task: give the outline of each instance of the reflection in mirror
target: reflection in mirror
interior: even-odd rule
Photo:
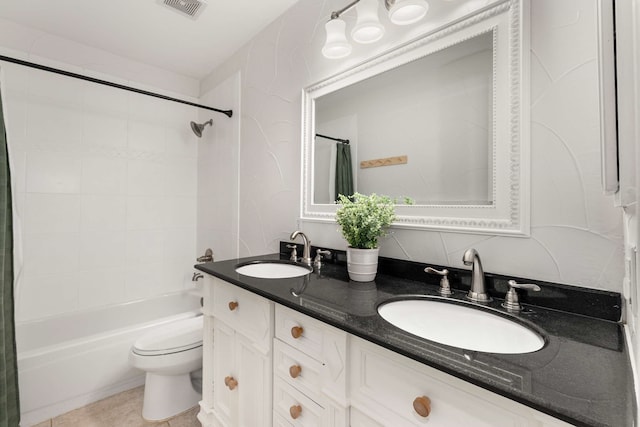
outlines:
[[[353,173],[353,190],[363,194],[375,193],[388,195],[399,200],[408,195],[419,205],[491,205],[494,199],[493,148],[493,32],[489,31],[403,65],[319,97],[315,100],[314,183],[313,195],[315,204],[333,203],[336,199],[336,175],[340,179],[341,169],[339,160],[336,165],[337,149],[348,142],[351,152],[351,166]],[[390,159],[387,166],[370,167],[369,160]],[[406,156],[406,163],[392,161],[397,157]]]
[[[353,192],[385,194],[401,202],[406,197],[413,199],[414,204],[397,204],[395,227],[525,236],[529,233],[529,71],[528,0],[504,0],[437,28],[421,37],[309,86],[304,91],[303,114],[303,178],[301,216],[302,220],[334,222],[336,209],[336,147],[349,147],[352,161],[339,163],[352,169]],[[329,138],[349,140],[349,146]],[[341,180],[346,174],[339,168]]]

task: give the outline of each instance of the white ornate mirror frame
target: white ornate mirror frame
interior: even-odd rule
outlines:
[[[481,34],[493,32],[493,44],[493,203],[489,205],[396,205],[397,218],[394,227],[521,236],[529,235],[529,71],[528,0],[507,0],[488,7],[406,44],[311,86],[303,90],[303,175],[301,220],[335,222],[336,204],[315,204],[313,197],[313,165],[315,126],[315,100],[319,97],[441,50]]]

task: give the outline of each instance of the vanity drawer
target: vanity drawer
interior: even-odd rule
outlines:
[[[275,334],[277,338],[295,348],[318,360],[321,360],[323,347],[323,330],[328,327],[321,322],[310,317],[282,306],[278,305],[276,308],[275,323]]]
[[[213,282],[213,296],[212,309],[214,317],[220,319],[248,338],[260,348],[269,349],[272,335],[271,315],[273,308],[273,303],[261,297],[214,277]]]
[[[301,391],[317,401],[319,401],[322,383],[322,363],[300,351],[284,343],[278,339],[274,339],[274,372],[283,380]]]
[[[350,416],[349,421],[350,419],[349,427],[384,427],[375,421],[371,418],[360,411],[354,407],[350,407]]]
[[[353,337],[351,343],[351,351],[350,382],[352,394],[352,406],[384,426],[412,425],[419,426],[426,424],[433,426],[516,427],[529,425],[522,412],[516,412],[518,404],[507,399],[459,380],[375,345]],[[417,410],[427,407],[430,411],[426,417],[418,414]]]
[[[274,378],[274,392],[273,401],[274,413],[278,415],[288,422],[291,426],[300,427],[318,427],[322,425],[323,408],[305,395],[288,384],[278,377]]]
[[[292,424],[290,423],[279,414],[275,412],[273,414],[273,426],[276,427],[292,427]]]

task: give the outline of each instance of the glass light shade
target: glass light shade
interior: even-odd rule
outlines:
[[[357,19],[356,24],[351,33],[353,40],[359,43],[365,44],[375,42],[381,39],[384,34],[385,30],[384,26],[380,23],[378,15],[378,0],[362,0],[356,5]]]
[[[429,8],[428,3],[424,0],[396,0],[389,9],[389,18],[392,23],[399,25],[408,25],[417,22],[425,16]]]
[[[335,59],[346,57],[351,53],[352,47],[348,41],[345,34],[346,24],[342,19],[337,18],[329,21],[325,24],[326,36],[326,40],[321,52],[326,58]]]

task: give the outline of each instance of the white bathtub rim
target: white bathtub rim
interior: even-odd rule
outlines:
[[[18,353],[18,360],[23,355],[30,354],[35,351],[42,351],[56,347],[62,343],[71,343],[77,341],[82,341],[90,337],[128,329],[133,325],[143,325],[146,323],[152,323],[160,319],[174,315],[191,311],[200,311],[198,304],[198,295],[190,291],[180,291],[156,296],[149,299],[141,299],[124,303],[110,305],[92,309],[88,309],[65,314],[65,316],[58,315],[40,319],[17,323],[16,326],[16,341]],[[99,331],[95,331],[92,333],[79,335],[69,338],[62,338],[58,341],[47,345],[34,345],[35,339],[28,335],[23,335],[29,333],[28,329],[34,328],[38,330],[39,325],[44,327],[51,322],[69,322],[78,319],[82,319],[86,316],[95,316],[96,312],[107,312],[113,310],[122,311],[126,311],[136,304],[151,304],[155,301],[170,301],[174,298],[185,298],[192,301],[181,302],[186,305],[179,309],[171,310],[171,313],[165,313],[155,316],[148,315],[146,319],[138,321],[133,320],[129,323],[124,324],[119,327],[111,328],[104,328]],[[27,350],[23,349],[25,346]]]
[[[16,321],[16,327],[47,323],[50,321],[60,319],[61,317],[80,316],[87,314],[92,314],[98,311],[107,310],[120,307],[124,308],[135,304],[144,303],[154,300],[164,299],[173,297],[182,296],[186,297],[190,296],[199,298],[202,297],[202,293],[198,289],[193,289],[176,291],[155,295],[149,298],[140,298],[133,300],[98,306],[91,307],[63,313],[59,313],[39,318],[20,321]]]
[[[96,343],[116,338],[121,335],[136,330],[141,330],[152,329],[155,327],[178,320],[194,317],[203,314],[198,310],[189,311],[135,325],[135,330],[130,327],[125,327],[106,332],[66,341],[56,344],[41,347],[34,350],[24,351],[17,354],[17,361],[20,368],[29,368],[33,367],[33,363],[51,363],[57,360],[57,358],[62,358],[75,353],[77,349],[85,346],[89,344]],[[53,359],[49,353],[55,352],[58,357]],[[45,360],[40,360],[43,356]]]

